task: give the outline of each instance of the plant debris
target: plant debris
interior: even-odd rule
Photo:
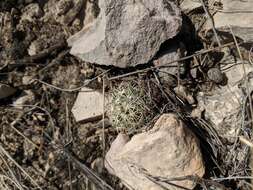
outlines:
[[[158,119],[167,114],[172,114],[185,124],[187,131],[197,139],[205,168],[205,173],[198,176],[190,173],[175,176],[163,174],[163,166],[159,166],[159,176],[152,175],[146,166],[133,172],[141,172],[147,181],[158,184],[180,184],[183,180],[196,185],[195,190],[209,189],[222,190],[234,189],[243,190],[252,189],[253,145],[252,120],[253,116],[252,89],[253,46],[252,41],[252,2],[234,1],[203,0],[196,2],[185,0],[151,1],[147,3],[141,0],[125,1],[108,1],[104,8],[98,0],[91,1],[85,0],[0,0],[0,189],[48,189],[53,190],[68,189],[95,190],[99,189],[118,190],[125,190],[129,188],[112,172],[106,169],[106,154],[119,133],[127,133],[131,142],[136,136],[154,131],[154,126]],[[73,108],[84,87],[100,94],[100,108],[99,116],[92,120],[76,119]],[[137,153],[141,158],[145,158],[142,151]],[[153,149],[153,154],[158,154],[162,151]],[[133,162],[135,170],[139,162]],[[86,106],[87,100],[79,105]],[[164,147],[171,150],[169,144]],[[98,109],[94,103],[93,110]]]

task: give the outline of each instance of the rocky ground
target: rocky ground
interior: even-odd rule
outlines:
[[[160,190],[165,189],[212,189],[219,190],[252,188],[252,120],[253,110],[252,106],[253,36],[253,1],[205,0],[196,1],[188,0],[157,0],[109,1],[99,0],[1,0],[0,5],[0,189],[78,189],[83,190],[112,189],[118,190],[129,189],[139,190],[148,189]]]

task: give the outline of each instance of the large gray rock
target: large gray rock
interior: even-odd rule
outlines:
[[[151,0],[141,1],[130,1],[120,0],[116,1],[112,0],[107,1],[101,0],[100,3],[100,14],[96,20],[92,24],[88,25],[81,31],[68,40],[69,45],[72,46],[71,54],[78,56],[85,61],[105,65],[112,65],[123,68],[146,63],[153,58],[159,49],[161,44],[177,35],[181,27],[182,22],[180,9],[171,1],[165,1],[159,0],[155,1]]]
[[[182,189],[171,184],[161,183],[165,188],[163,188],[149,179],[145,173],[155,177],[160,177],[169,178],[180,177],[190,175],[195,175],[202,177],[204,174],[205,169],[203,164],[202,157],[199,147],[198,141],[195,136],[179,118],[173,114],[164,114],[159,119],[152,130],[133,136],[131,140],[125,135],[119,134],[106,155],[106,167],[109,172],[119,177],[126,186],[136,190],[161,190],[165,189],[176,190]],[[193,181],[184,180],[182,181],[171,181],[171,183],[185,188],[192,189],[196,186]]]

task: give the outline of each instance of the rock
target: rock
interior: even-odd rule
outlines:
[[[188,0],[182,0],[184,1],[180,3],[180,6],[181,10],[187,13],[192,11],[193,10],[201,7],[202,5],[200,1]]]
[[[95,20],[99,13],[98,0],[94,1],[86,1],[85,12],[83,24],[85,26],[91,23]]]
[[[38,40],[34,40],[36,41],[33,41],[30,45],[28,49],[28,54],[31,56],[38,54],[43,48],[43,44],[39,42],[41,41]]]
[[[184,44],[177,41],[172,41],[168,44],[165,45],[167,46],[164,51],[159,52],[153,62],[154,66],[165,66],[158,69],[159,72],[158,73],[161,79],[166,81],[171,79],[172,78],[168,75],[172,75],[176,76],[178,75],[178,71],[179,69],[179,74],[184,74],[185,70],[185,66],[184,62],[180,62],[180,63],[176,60],[178,60],[186,55],[186,52]],[[176,62],[169,64],[167,64],[173,61],[177,61]]]
[[[218,84],[223,83],[225,79],[224,72],[223,74],[219,68],[212,68],[208,70],[207,74],[209,79],[214,82]]]
[[[28,103],[28,105],[32,104],[33,100],[34,102],[35,97],[34,93],[30,90],[27,90],[23,92],[20,97],[18,97],[15,101],[14,99],[13,106],[16,106],[14,107],[18,108],[22,109],[23,107],[23,105],[27,105]]]
[[[74,21],[76,17],[82,9],[84,6],[84,0],[74,0],[76,1],[70,0],[60,0],[56,6],[56,16],[55,14],[56,21],[57,21],[63,25],[69,25]]]
[[[17,90],[15,88],[8,86],[10,85],[2,84],[0,82],[0,99],[6,98],[13,95]]]
[[[160,190],[165,189],[149,180],[145,174],[145,172],[154,177],[161,177],[165,178],[178,177],[190,175],[195,175],[202,177],[204,174],[205,169],[203,163],[202,157],[196,137],[183,123],[178,117],[173,114],[163,114],[158,120],[152,130],[133,136],[129,142],[127,136],[120,134],[113,143],[109,151],[107,152],[105,165],[109,172],[119,177],[126,186],[132,189],[137,190],[149,189],[152,190]],[[170,181],[174,184],[188,189],[193,189],[196,184],[192,181],[184,180],[182,181]],[[170,184],[161,183],[166,189],[175,190],[182,189],[178,187]]]
[[[72,112],[77,122],[84,121],[88,121],[97,119],[102,116],[103,112],[103,94],[102,94],[99,92],[89,88],[84,87],[79,93],[75,103],[72,109]]]
[[[226,69],[225,74],[227,78],[227,85],[218,88],[213,91],[211,95],[207,96],[207,95],[203,93],[199,93],[197,97],[198,101],[200,107],[205,109],[204,115],[206,119],[212,123],[214,127],[221,136],[227,137],[231,136],[235,136],[238,128],[241,124],[241,120],[242,114],[241,107],[244,103],[245,99],[245,91],[244,94],[242,86],[245,85],[243,81],[244,72],[242,64],[238,64]],[[246,74],[253,72],[253,68],[251,65],[245,64]],[[248,90],[252,90],[253,82],[251,78],[249,85],[250,89]]]
[[[68,44],[72,46],[71,53],[72,54],[79,57],[85,61],[105,65],[112,65],[123,68],[133,66],[140,64],[145,64],[153,58],[160,48],[161,44],[177,35],[181,27],[182,22],[180,10],[173,2],[160,0],[156,1],[149,0],[144,2],[140,1],[125,1],[121,0],[117,1],[110,0],[105,2],[102,0],[99,2],[100,10],[100,14],[96,20],[92,23],[83,28],[83,30],[72,37],[68,40]]]
[[[253,14],[248,13],[253,11],[253,2],[252,0],[244,1],[234,0],[236,1],[226,0],[222,0],[222,6],[223,8],[214,15],[213,18],[215,25],[216,28],[221,31],[230,32],[228,27],[231,26],[235,35],[246,41],[253,41]],[[206,29],[211,30],[211,26],[212,27],[210,22],[208,22],[206,26]]]
[[[184,86],[180,85],[175,88],[174,89],[174,90],[177,95],[178,96],[182,99],[186,101],[190,104],[194,104],[195,102],[194,98],[193,97],[193,93],[189,92],[189,90]]]
[[[71,0],[61,0],[57,3],[56,8],[56,15],[61,16],[67,13],[73,6],[73,1]]]
[[[155,1],[151,0],[142,1],[108,0],[106,7],[106,31],[105,42],[107,50],[115,62],[120,62],[123,67],[134,66],[146,63],[155,56],[163,42],[176,36],[180,29],[182,22],[180,10],[172,1],[165,1],[159,0]]]
[[[21,21],[20,22],[27,20],[31,22],[33,22],[35,18],[39,18],[43,16],[43,12],[39,5],[40,4],[35,3],[31,3],[33,4],[30,4],[26,6],[25,7],[22,11],[23,13],[21,17]]]
[[[72,47],[70,53],[88,62],[102,64],[109,65],[112,61],[108,54],[107,54],[104,42],[105,36],[105,26],[106,22],[105,20],[104,1],[102,0],[100,2],[99,0],[100,13],[97,19],[93,22],[87,25],[79,32],[73,36],[68,39],[68,45]]]

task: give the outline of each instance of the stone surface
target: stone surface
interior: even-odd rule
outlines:
[[[107,50],[115,62],[120,62],[124,66],[133,66],[146,63],[156,54],[163,42],[174,37],[179,32],[181,25],[181,14],[179,9],[173,1],[151,0],[140,1],[108,0],[106,7],[106,36],[105,41]]]
[[[240,86],[244,86],[246,82],[243,82],[244,72],[242,64],[238,64],[225,70],[225,74],[227,78],[227,85],[222,87],[216,88],[212,93],[212,95],[207,95],[203,93],[200,93],[197,98],[198,99],[199,107],[206,109],[204,113],[206,119],[211,122],[220,135],[225,137],[234,136],[236,135],[236,131],[242,122],[241,117],[242,117],[241,112],[242,114],[241,108],[244,103],[245,99],[245,91],[244,94]],[[246,74],[253,72],[253,68],[251,65],[245,64]],[[253,82],[251,78],[249,85],[251,91],[253,87]]]
[[[151,0],[141,1],[125,1],[121,0],[117,1],[112,0],[104,2],[104,0],[99,1],[100,14],[94,22],[84,27],[83,30],[72,37],[68,40],[68,44],[72,46],[71,53],[72,54],[79,57],[85,61],[105,65],[112,65],[123,68],[133,66],[140,64],[145,64],[153,58],[159,49],[162,43],[169,39],[173,38],[180,30],[182,22],[180,10],[172,1],[164,1],[160,0],[156,1]]]
[[[83,24],[85,27],[88,24],[92,23],[96,18],[98,16],[99,12],[98,1],[100,0],[95,0],[93,1],[86,1],[85,4],[86,2],[85,6],[85,10]]]
[[[145,171],[149,174],[155,177],[163,177],[167,178],[174,177],[178,177],[188,175],[197,175],[202,178],[205,170],[202,159],[201,153],[199,148],[198,141],[193,133],[184,125],[182,121],[173,114],[163,114],[158,120],[152,130],[133,136],[130,141],[126,135],[119,134],[106,155],[106,167],[109,172],[119,177],[126,186],[136,190],[141,190],[145,189],[154,190],[162,190],[163,188],[149,180],[143,171]],[[192,189],[195,187],[195,183],[191,181],[186,180],[184,181],[173,181],[174,184],[187,188]],[[174,190],[178,190],[182,188],[162,183],[167,189]]]
[[[200,8],[202,5],[200,1],[192,0],[183,0],[180,4],[180,9],[181,7],[182,11],[186,12],[186,13],[198,8]]]
[[[214,82],[218,84],[222,83],[223,82],[225,78],[224,75],[219,68],[214,67],[214,68],[209,69],[207,73],[209,79]]]
[[[253,41],[253,13],[252,15],[253,9],[253,1],[251,0],[247,0],[243,1],[239,0],[222,0],[222,6],[223,8],[214,15],[213,20],[214,18],[215,27],[220,30],[225,31],[229,31],[229,26],[231,26],[235,35],[246,41]],[[211,25],[209,21],[206,27],[207,29],[211,29]]]
[[[188,90],[187,87],[180,85],[176,87],[175,86],[174,90],[178,97],[179,97],[183,100],[188,102],[190,104],[194,104],[195,102],[193,95],[193,93]]]
[[[185,64],[184,62],[180,62],[180,63],[176,60],[178,60],[186,55],[186,53],[185,48],[183,43],[179,43],[178,41],[172,41],[168,44],[166,44],[166,46],[165,50],[158,53],[153,61],[154,66],[165,66],[158,69],[159,72],[158,73],[161,79],[167,81],[167,80],[171,80],[171,77],[168,75],[172,75],[176,76],[178,75],[178,71],[179,69],[179,74],[183,74],[185,70]],[[169,63],[172,62],[175,61],[174,63]]]
[[[97,19],[93,22],[87,25],[79,32],[73,36],[68,39],[68,45],[72,47],[70,53],[88,62],[107,65],[110,65],[112,61],[107,52],[106,51],[104,40],[105,38],[105,27],[106,23],[105,18],[105,13],[104,9],[105,9],[104,1],[102,0],[100,2],[99,0],[100,13]]]
[[[14,94],[17,90],[15,88],[8,86],[10,85],[2,84],[0,82],[0,99],[6,98]]]
[[[21,17],[21,21],[27,20],[31,22],[33,22],[35,18],[39,18],[43,16],[43,11],[40,7],[39,4],[35,3],[34,3],[27,5],[22,11],[23,13]]]
[[[96,119],[102,116],[103,112],[103,94],[102,94],[99,92],[89,88],[84,87],[79,93],[75,103],[72,109],[72,112],[77,122],[82,121],[87,121]]]
[[[34,100],[35,100],[35,96],[33,92],[30,90],[25,90],[18,98],[13,101],[13,106],[15,106],[17,108],[22,109],[23,107],[23,105],[31,105]]]

